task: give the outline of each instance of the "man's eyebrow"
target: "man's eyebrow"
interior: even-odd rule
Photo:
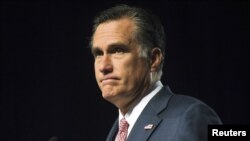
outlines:
[[[93,55],[94,54],[99,51],[100,51],[102,50],[98,47],[91,47],[91,51]]]
[[[116,43],[109,45],[108,50],[111,50],[118,47],[121,48],[126,49],[128,52],[129,48],[128,45],[127,45],[123,43]]]
[[[109,45],[108,46],[108,50],[107,48],[108,51],[118,47],[120,47],[124,49],[129,50],[129,49],[128,45],[127,45],[123,43],[114,43]],[[91,52],[94,53],[97,51],[101,51],[102,49],[100,47],[96,46],[94,48],[94,45],[91,49]]]

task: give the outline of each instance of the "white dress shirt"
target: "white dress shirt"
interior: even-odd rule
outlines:
[[[128,132],[127,136],[128,136],[136,121],[141,113],[148,103],[160,90],[163,86],[161,82],[159,81],[157,81],[152,89],[152,91],[147,95],[141,99],[139,103],[129,110],[125,115],[126,116],[124,116],[128,123],[129,123]],[[120,110],[119,111],[119,122],[123,117],[123,116]]]

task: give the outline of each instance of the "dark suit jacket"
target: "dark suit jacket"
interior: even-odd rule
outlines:
[[[216,113],[208,106],[204,103],[199,100],[189,96],[180,95],[176,95],[172,93],[168,87],[163,87],[156,96],[152,98],[138,118],[127,139],[127,141],[207,141],[207,124],[220,124],[222,123],[220,119]],[[114,124],[110,131],[106,141],[114,141],[116,135],[118,130],[118,118]],[[153,124],[153,129],[144,129],[148,124]]]

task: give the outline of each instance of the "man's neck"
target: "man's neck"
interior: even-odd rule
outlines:
[[[130,112],[132,108],[133,109],[142,99],[153,91],[157,86],[157,84],[155,83],[159,82],[160,84],[161,85],[162,85],[160,81],[156,81],[152,83],[151,83],[149,87],[142,92],[142,94],[137,94],[139,95],[135,98],[134,99],[134,100],[127,104],[129,105],[125,108],[120,108],[119,110],[124,117],[129,110]]]

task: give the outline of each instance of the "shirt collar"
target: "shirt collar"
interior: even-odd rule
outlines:
[[[132,108],[124,115],[126,116],[123,116],[120,110],[119,111],[119,121],[124,117],[125,117],[125,118],[129,124],[129,127],[128,132],[130,132],[137,119],[150,100],[158,93],[163,86],[161,82],[159,81],[157,81],[150,92],[144,97]]]

